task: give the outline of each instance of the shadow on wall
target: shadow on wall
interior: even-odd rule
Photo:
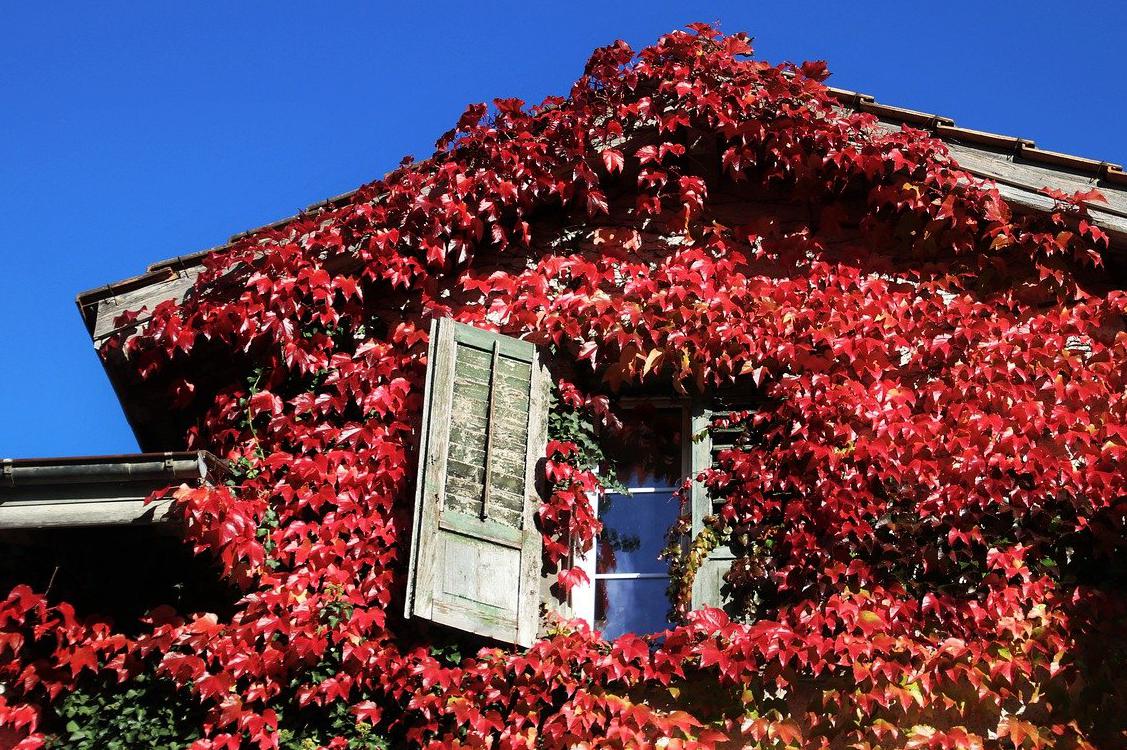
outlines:
[[[139,627],[138,618],[159,605],[172,605],[180,613],[213,612],[224,618],[229,614],[239,594],[221,582],[218,566],[205,556],[194,556],[189,546],[160,525],[91,527],[1,531],[0,536],[0,590],[6,592],[18,584],[26,584],[39,593],[46,591],[52,604],[64,601],[73,605],[79,618],[91,615],[109,617],[124,633],[131,634]]]

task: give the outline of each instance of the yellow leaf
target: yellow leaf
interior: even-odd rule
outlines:
[[[994,238],[990,249],[995,250],[1006,247],[1007,247],[1015,243],[1011,236],[1005,234],[1001,234]]]

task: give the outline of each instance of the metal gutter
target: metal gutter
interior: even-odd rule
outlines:
[[[226,472],[226,464],[207,451],[195,451],[82,457],[0,460],[0,530],[58,527],[99,526],[160,522],[165,519],[171,504],[171,498],[161,497],[149,502],[148,498],[163,488],[186,483],[195,486],[218,483]]]
[[[150,482],[207,476],[210,467],[219,467],[220,461],[207,451],[186,452],[177,452],[35,459],[0,459],[0,487],[17,487],[35,485],[118,482]]]

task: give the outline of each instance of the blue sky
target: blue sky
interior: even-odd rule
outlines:
[[[222,243],[230,234],[274,220],[384,174],[407,153],[422,158],[468,103],[515,95],[531,101],[568,90],[592,48],[622,37],[637,48],[694,20],[719,21],[724,30],[751,32],[759,56],[771,61],[826,59],[833,74],[830,84],[870,93],[885,102],[951,116],[960,125],[1027,137],[1046,148],[1127,163],[1127,97],[1121,49],[1127,30],[1127,5],[1119,2],[929,3],[598,2],[429,2],[57,2],[6,4],[0,38],[0,254],[0,456],[16,457],[127,452],[137,448],[73,306],[75,293],[139,273],[151,262]]]

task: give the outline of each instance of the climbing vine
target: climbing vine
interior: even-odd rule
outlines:
[[[754,59],[748,37],[696,24],[636,53],[621,41],[595,51],[571,93],[533,106],[509,98],[470,107],[429,159],[404,165],[350,197],[245,237],[205,259],[205,270],[184,300],[161,303],[141,326],[108,342],[101,355],[191,418],[185,444],[219,453],[238,469],[227,486],[175,489],[175,510],[185,544],[216,558],[241,595],[231,616],[157,609],[128,637],[104,621],[20,585],[0,605],[0,744],[25,750],[65,740],[91,680],[169,685],[200,714],[181,739],[197,750],[246,747],[427,747],[1112,748],[1127,742],[1123,595],[1127,498],[1127,295],[1105,265],[1109,241],[1083,209],[1099,196],[1049,193],[1057,208],[1040,215],[1014,213],[994,187],[961,170],[938,140],[911,128],[889,133],[870,116],[842,110],[824,88],[824,64],[773,65]],[[745,438],[698,479],[724,501],[690,550],[727,542],[738,554],[727,582],[743,604],[732,613],[702,608],[656,639],[628,635],[609,643],[580,622],[558,621],[527,651],[471,643],[447,654],[442,633],[401,617],[429,319],[445,316],[540,343],[554,367],[560,406],[612,431],[619,393],[653,389],[692,394],[741,383],[763,394]],[[563,591],[580,576],[565,564],[570,548],[591,545],[598,524],[584,498],[598,486],[595,446],[577,420],[548,445],[549,495],[539,512],[546,559]]]

